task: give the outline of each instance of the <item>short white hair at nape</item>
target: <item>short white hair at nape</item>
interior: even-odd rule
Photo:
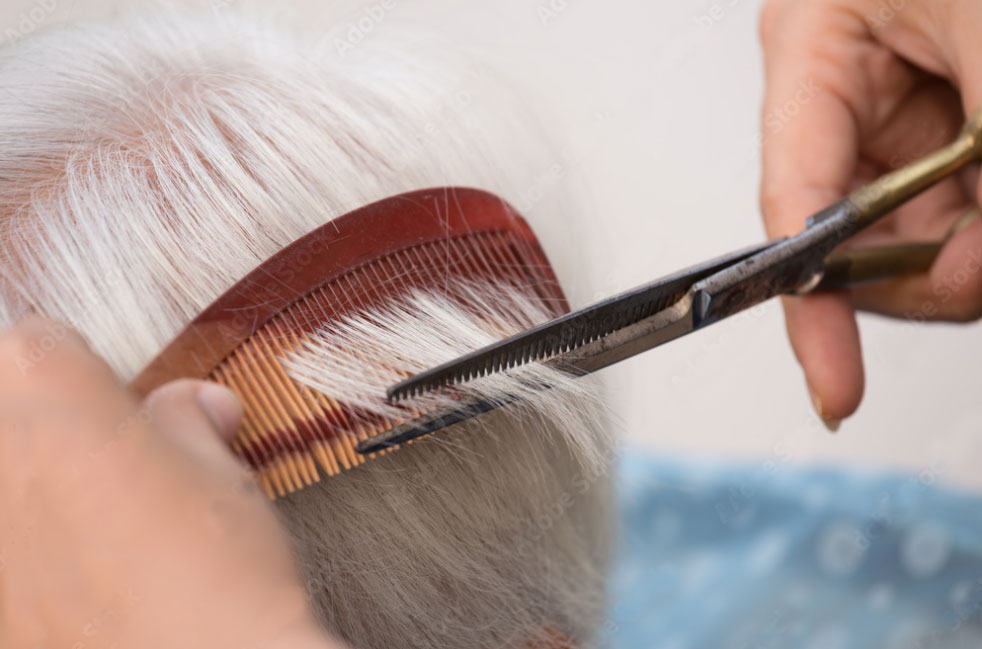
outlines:
[[[29,309],[73,324],[124,380],[132,378],[190,319],[250,270],[291,241],[347,211],[393,194],[431,186],[470,185],[494,191],[519,207],[541,235],[561,274],[574,264],[548,236],[572,226],[576,207],[557,187],[528,198],[529,185],[556,163],[538,128],[485,68],[454,52],[436,56],[382,31],[341,52],[329,37],[314,45],[292,31],[223,12],[224,18],[163,16],[70,27],[24,39],[0,54],[0,325],[6,326]],[[318,613],[326,627],[358,649],[422,647],[559,647],[566,637],[582,648],[593,644],[605,612],[604,578],[610,542],[612,445],[594,386],[554,372],[543,378],[556,387],[522,407],[494,413],[333,477],[277,502],[293,538]],[[423,342],[437,325],[449,331],[446,347],[421,346],[399,351],[418,368],[491,340],[474,314],[425,291],[409,297],[386,330],[381,312],[322,331],[316,346],[284,361],[294,378],[350,401],[378,393],[379,382],[352,380],[331,350],[353,343],[383,355],[396,334]],[[488,300],[487,322],[502,308],[522,314],[522,327],[549,317],[542,305],[495,285],[470,287]],[[519,389],[521,377],[502,375],[476,389],[507,392]]]

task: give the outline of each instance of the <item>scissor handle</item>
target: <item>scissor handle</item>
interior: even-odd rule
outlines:
[[[959,135],[952,143],[917,161],[881,177],[875,181],[853,192],[847,199],[855,209],[854,219],[858,229],[864,228],[967,164],[982,160],[982,109],[978,109],[966,122]]]
[[[838,221],[835,234],[838,239],[837,245],[857,232],[867,227],[932,186],[970,163],[982,160],[982,108],[979,108],[966,122],[955,140],[927,156],[885,175],[853,192],[843,199],[809,218],[805,223],[811,228],[832,220]]]
[[[891,278],[925,273],[930,269],[943,246],[943,242],[931,242],[929,243],[911,243],[847,250],[833,253],[826,258],[825,271],[817,285],[806,292],[840,290],[852,286]]]
[[[972,222],[980,217],[980,210],[976,208],[969,211],[956,221],[942,240],[934,242],[912,242],[899,244],[841,250],[832,253],[825,259],[825,270],[819,283],[814,287],[802,292],[809,292],[844,289],[854,285],[909,275],[922,274],[928,272],[945,244],[956,234]]]

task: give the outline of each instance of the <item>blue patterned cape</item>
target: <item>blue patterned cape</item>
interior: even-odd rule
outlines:
[[[621,523],[618,554],[612,581],[612,615],[605,632],[604,646],[620,649],[876,649],[982,648],[982,494],[960,493],[940,486],[936,470],[927,470],[913,476],[761,463],[736,466],[684,460],[656,459],[633,453],[622,456],[617,492]]]

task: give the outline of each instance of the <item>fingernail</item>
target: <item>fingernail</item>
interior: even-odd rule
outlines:
[[[841,424],[841,419],[835,419],[827,417],[824,412],[822,402],[819,396],[812,391],[811,396],[815,411],[828,431],[835,434],[839,429]]]
[[[215,383],[205,383],[197,392],[196,396],[199,404],[224,440],[230,441],[236,434],[240,425],[242,416],[242,406],[237,396],[230,389]]]

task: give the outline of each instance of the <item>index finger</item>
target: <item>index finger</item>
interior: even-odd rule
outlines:
[[[767,88],[764,100],[761,205],[765,226],[770,236],[788,236],[800,232],[807,217],[846,195],[857,168],[859,129],[852,109],[842,98],[850,92],[848,75],[854,72],[847,59],[859,36],[849,18],[818,2],[789,4],[780,16],[765,16],[762,26]],[[855,411],[862,397],[864,382],[859,336],[853,308],[845,295],[818,295],[784,300],[786,322],[791,345],[803,369],[817,411],[826,420],[839,420]]]

